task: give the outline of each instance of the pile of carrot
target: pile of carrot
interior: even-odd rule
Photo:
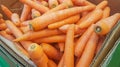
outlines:
[[[11,41],[15,43],[15,45],[19,47],[19,51],[20,50],[27,56],[39,67],[89,67],[92,61],[95,56],[99,51],[107,35],[115,25],[120,18],[120,13],[116,13],[110,16],[110,8],[108,5],[108,1],[103,1],[96,5],[86,0],[19,0],[20,2],[24,4],[24,6],[21,15],[19,15],[16,13],[10,11],[5,5],[1,5],[1,8],[8,18],[8,20],[3,19],[3,17],[1,13],[0,16],[0,35]]]

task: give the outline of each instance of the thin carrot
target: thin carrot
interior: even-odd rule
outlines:
[[[27,18],[31,11],[31,7],[25,4],[24,5],[21,15],[20,19],[23,23],[23,21],[27,20]]]
[[[88,11],[94,9],[94,6],[84,6],[82,7],[75,7],[71,8],[58,11],[52,13],[46,14],[32,20],[29,25],[32,29],[36,31],[39,30],[43,29],[49,25],[50,24],[61,20],[69,17],[70,16],[77,14],[81,13],[79,12]]]
[[[101,20],[97,22],[94,29],[96,33],[100,35],[104,35],[108,33],[111,29],[117,22],[120,18],[120,13],[117,13],[111,16]]]
[[[56,0],[48,0],[49,8],[51,8],[51,9],[56,7],[57,5],[58,7],[58,1]]]
[[[74,31],[75,27],[73,23],[72,25],[69,26],[66,37],[65,46],[64,59],[64,67],[74,67]]]
[[[1,23],[0,26],[0,30],[5,30],[7,27],[5,23]]]
[[[48,67],[57,67],[57,65],[53,60],[49,60],[48,63]]]
[[[99,3],[99,4],[95,7],[99,9],[103,9],[108,5],[108,1],[107,0],[103,0],[103,1]]]
[[[61,42],[65,42],[65,40],[66,36],[64,35],[55,35],[57,36],[53,36],[41,38],[34,40],[33,41],[37,43],[52,43]]]
[[[6,14],[9,19],[11,19],[12,12],[4,5],[1,5],[1,7],[2,11]]]
[[[58,43],[58,45],[60,49],[61,52],[64,52],[65,44],[63,43]]]
[[[13,21],[16,26],[20,26],[21,21],[20,20],[19,15],[17,13],[13,13],[11,16],[12,23]]]
[[[106,18],[110,16],[110,7],[105,7],[103,11],[103,15],[102,19]]]
[[[28,50],[31,58],[36,64],[38,67],[48,67],[47,64],[48,64],[48,60],[49,60],[45,53],[44,52],[41,46],[35,43],[31,43],[33,44],[30,44],[30,46]]]
[[[94,56],[96,47],[97,46],[98,38],[99,38],[96,33],[93,32],[87,43],[82,55],[79,61],[76,66],[77,67],[89,67],[92,60]]]
[[[48,28],[51,29],[55,29],[60,27],[66,24],[70,24],[75,23],[79,20],[80,16],[79,14],[72,16],[61,21],[53,23],[53,24],[48,25]]]
[[[83,34],[77,41],[76,45],[75,46],[75,56],[80,57],[85,47],[86,43],[91,35],[92,33],[93,31],[94,33],[94,25],[91,25]]]
[[[17,41],[28,40],[32,40],[43,37],[50,36],[54,35],[61,34],[61,31],[60,31],[56,29],[52,30],[46,29],[43,30],[34,32],[35,31],[30,31],[27,33],[16,39],[14,40]],[[48,35],[48,33],[49,33],[49,34]],[[32,35],[32,36],[31,37],[31,35]]]
[[[46,7],[33,1],[29,0],[20,0],[20,2],[21,2],[28,5],[33,8],[41,12],[42,13],[44,13],[48,11],[50,9]]]
[[[91,14],[87,19],[82,21],[79,25],[79,26],[81,29],[86,28],[90,27],[89,26],[97,21],[102,18],[103,12],[101,9],[96,9],[91,13],[89,14]]]
[[[52,59],[57,60],[59,61],[61,57],[60,52],[55,48],[49,44],[45,43],[41,43],[43,44],[39,44],[42,46],[43,50],[48,57]]]
[[[32,19],[37,17],[41,16],[40,12],[34,9],[32,9]]]
[[[64,67],[64,54],[63,54],[61,59],[58,64],[58,67]]]

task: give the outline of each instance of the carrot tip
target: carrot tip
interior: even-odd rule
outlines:
[[[95,30],[96,33],[100,33],[102,30],[103,29],[99,26],[97,26],[96,25]]]

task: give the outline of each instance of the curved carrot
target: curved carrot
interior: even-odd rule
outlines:
[[[86,43],[88,40],[92,33],[93,31],[94,33],[94,25],[92,24],[83,34],[77,41],[77,42],[75,46],[75,56],[80,57],[85,47]]]
[[[55,35],[57,36],[53,36],[41,38],[34,40],[33,41],[37,43],[52,43],[61,42],[65,42],[65,37],[67,36],[63,35]]]
[[[17,13],[13,13],[11,16],[12,23],[13,21],[16,26],[20,26],[21,21],[20,20],[19,15]]]
[[[24,5],[20,18],[20,19],[22,22],[26,20],[27,20],[28,16],[29,15],[31,11],[31,7],[25,4]]]
[[[54,61],[50,60],[48,62],[48,67],[57,67],[57,65]]]
[[[94,9],[94,6],[84,6],[82,7],[75,7],[71,8],[58,11],[52,13],[46,14],[32,20],[29,25],[32,29],[36,31],[39,30],[43,29],[49,25],[50,24],[64,19],[69,17],[70,16],[77,14],[81,13],[79,12],[88,11]]]
[[[94,29],[96,33],[100,35],[104,35],[108,33],[111,29],[117,22],[120,18],[120,13],[117,13],[107,18],[101,20],[97,22]]]
[[[103,11],[103,15],[102,19],[106,18],[110,16],[110,7],[105,7]]]
[[[5,30],[7,27],[5,23],[1,23],[0,26],[0,30]]]
[[[55,60],[60,60],[61,56],[59,51],[55,48],[49,44],[45,43],[41,43],[43,44],[39,44],[42,46],[43,50],[48,57]]]
[[[101,9],[95,9],[88,18],[80,23],[79,26],[81,29],[86,28],[90,27],[89,26],[97,21],[102,18],[103,12]]]
[[[74,67],[74,31],[75,27],[73,23],[72,25],[69,26],[66,37],[65,45],[64,58],[64,67]]]
[[[87,43],[82,55],[79,61],[76,66],[77,67],[89,67],[92,60],[94,56],[96,47],[98,40],[99,37],[98,37],[96,33],[93,32],[91,36],[90,37],[90,38]]]
[[[47,28],[51,29],[55,29],[60,27],[66,24],[70,24],[75,23],[79,20],[80,16],[78,15],[80,14],[76,15],[70,17],[58,22],[56,22],[47,26],[49,27]]]
[[[12,12],[4,5],[1,5],[1,7],[2,11],[6,14],[9,19],[11,19]]]
[[[61,34],[61,31],[60,31],[56,29],[52,30],[46,29],[43,30],[34,32],[35,31],[30,31],[27,33],[16,39],[13,41],[19,41],[28,40],[32,40],[43,37],[50,36],[54,35]],[[24,29],[24,28],[23,27],[23,29]],[[48,35],[48,33],[49,33],[49,34]],[[31,35],[32,35],[32,36],[31,37]]]
[[[32,9],[32,16],[31,14],[32,18],[32,19],[37,17],[41,16],[40,12],[34,9]]]
[[[20,0],[20,2],[21,2],[28,5],[33,8],[41,12],[42,13],[44,13],[48,11],[50,9],[46,7],[33,1],[29,0]]]
[[[108,2],[109,1],[105,0],[101,2],[95,7],[99,9],[104,9],[108,4]]]
[[[64,52],[65,44],[63,43],[58,43],[58,45],[60,49],[61,52]]]
[[[57,5],[58,7],[58,1],[56,0],[48,0],[49,8],[51,8],[51,9],[56,7]]]

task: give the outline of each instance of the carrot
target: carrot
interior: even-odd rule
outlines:
[[[40,12],[34,9],[32,9],[32,19],[37,17],[41,16]]]
[[[0,24],[5,22],[6,21],[2,18],[0,18]]]
[[[58,45],[60,49],[61,52],[64,52],[65,44],[63,43],[58,43]]]
[[[61,34],[61,31],[60,31],[56,29],[52,30],[46,29],[43,30],[34,32],[35,31],[30,31],[27,33],[16,39],[13,41],[18,41],[27,40],[31,40],[43,37],[50,36],[54,35]],[[48,35],[48,33],[49,33],[49,34]],[[31,37],[31,35],[32,35],[32,36]]]
[[[47,64],[48,64],[48,60],[49,60],[45,53],[44,52],[41,46],[35,43],[31,43],[33,44],[30,44],[30,46],[28,50],[31,58],[36,64],[38,67],[48,67]]]
[[[50,9],[46,7],[33,1],[29,0],[20,0],[20,2],[21,2],[28,5],[33,8],[41,12],[42,13],[44,13],[48,11]]]
[[[50,60],[48,62],[48,67],[57,67],[57,65],[54,61]]]
[[[34,30],[36,31],[39,30],[43,29],[49,25],[50,24],[64,19],[69,17],[70,16],[77,14],[84,11],[88,11],[94,9],[94,7],[92,6],[85,6],[81,7],[75,7],[71,8],[58,11],[52,13],[46,14],[34,19],[31,21],[29,26]]]
[[[73,23],[72,25],[69,26],[66,37],[65,46],[64,59],[64,67],[74,67],[74,31],[75,27]]]
[[[77,67],[89,67],[92,60],[94,56],[96,47],[98,40],[99,37],[98,37],[96,33],[93,32],[88,41],[82,55],[79,61],[76,66]]]
[[[7,27],[4,31],[8,34],[12,34],[12,33]]]
[[[0,30],[5,30],[7,27],[5,23],[1,23],[0,26]]]
[[[91,13],[89,14],[91,14],[87,19],[82,21],[79,25],[79,27],[83,29],[84,28],[88,28],[89,26],[97,21],[102,18],[103,12],[101,9],[96,9]]]
[[[27,20],[27,18],[31,11],[31,7],[25,4],[24,5],[21,15],[20,19],[23,23],[23,21]]]
[[[32,20],[26,20],[28,21],[23,21],[20,25],[21,27],[28,26],[30,21]]]
[[[0,35],[6,38],[7,39],[12,41],[14,38],[13,36],[8,34],[4,31],[0,31]]]
[[[75,25],[75,34],[83,35],[82,34],[87,30],[85,29],[80,29],[78,25]],[[66,33],[68,29],[68,28],[70,25],[71,24],[67,24],[62,26],[58,29],[64,33]]]
[[[1,7],[2,11],[6,14],[9,19],[11,19],[12,12],[4,5],[1,5]]]
[[[61,56],[59,51],[55,48],[49,44],[45,43],[41,43],[43,44],[39,44],[42,46],[43,50],[48,57],[55,60],[60,60]]]
[[[106,18],[110,16],[110,7],[105,7],[103,11],[103,14],[102,19]]]
[[[16,26],[20,26],[21,21],[20,20],[19,15],[17,13],[13,13],[11,16],[11,20],[13,21]]]
[[[103,9],[108,5],[108,1],[107,0],[103,0],[103,1],[99,3],[99,4],[95,7],[99,9]]]
[[[89,12],[87,11],[82,13],[82,17],[86,16]]]
[[[58,7],[58,1],[56,0],[48,0],[49,8],[51,8],[51,9],[56,7],[57,5]]]
[[[48,25],[48,28],[51,29],[55,29],[60,27],[66,24],[70,24],[75,23],[79,20],[80,17],[78,13],[77,15],[72,16],[61,21]]]
[[[32,30],[29,29],[29,26],[23,26],[25,27],[20,27],[20,30],[24,33],[26,33]]]
[[[111,16],[101,20],[96,23],[95,26],[94,30],[97,34],[102,35],[104,35],[108,33],[111,29],[117,22],[120,18],[120,13],[117,13]]]
[[[83,34],[77,41],[76,45],[75,46],[75,56],[80,57],[85,47],[86,43],[91,35],[93,31],[94,32],[93,28],[94,30],[94,25],[92,24]]]
[[[63,54],[61,59],[60,60],[58,64],[58,67],[64,67],[64,54]]]
[[[0,12],[0,19],[4,17],[3,16]]]
[[[33,41],[37,43],[52,43],[61,42],[65,42],[65,35],[55,35],[57,36],[53,36],[41,38],[34,40]]]
[[[39,3],[45,6],[48,7],[48,2],[44,1],[42,1]]]

